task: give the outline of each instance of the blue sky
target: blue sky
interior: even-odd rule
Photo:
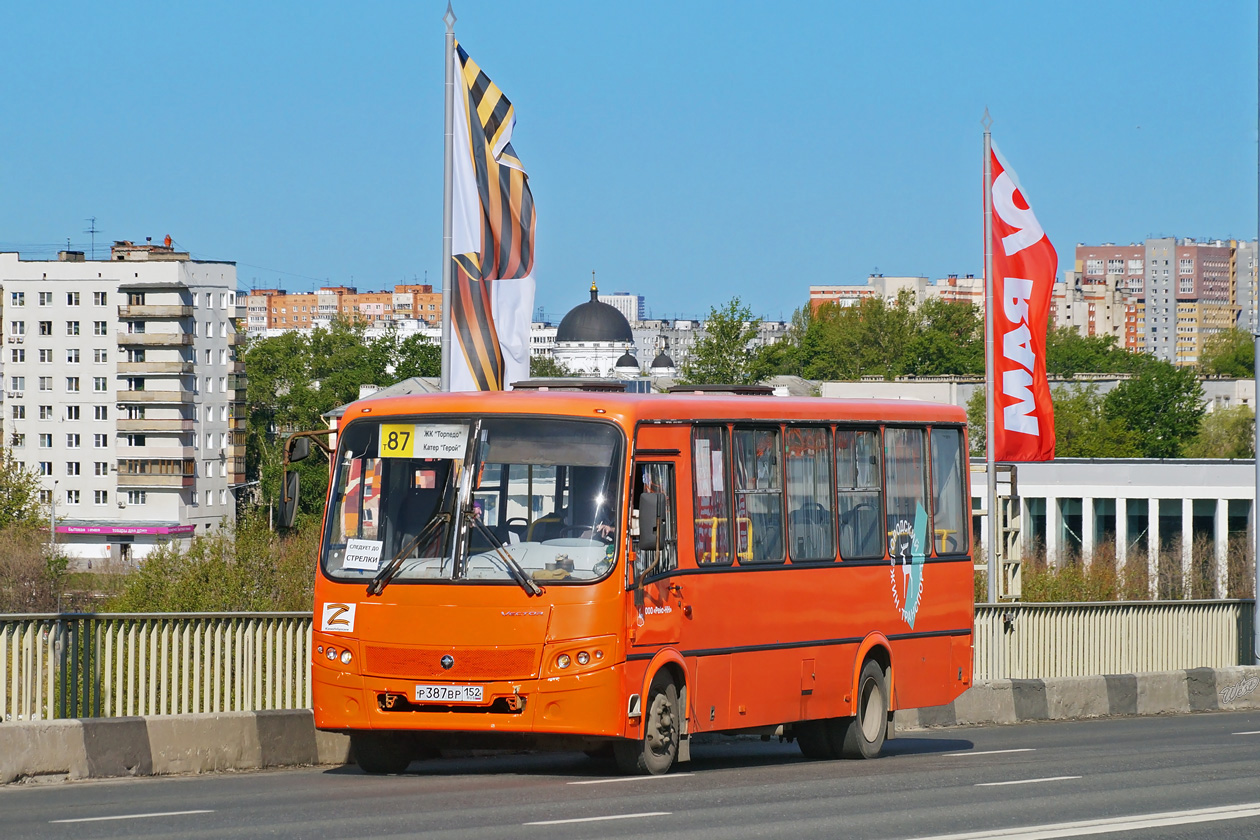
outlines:
[[[697,316],[737,295],[760,315],[785,318],[806,300],[810,283],[857,283],[873,272],[938,276],[981,272],[981,115],[990,108],[995,136],[1067,268],[1076,242],[1138,241],[1149,235],[1254,238],[1257,230],[1257,7],[1249,0],[1191,3],[502,2],[459,0],[456,34],[517,107],[515,147],[528,170],[538,212],[538,305],[554,318],[584,299],[593,269],[601,289],[642,292],[654,317]],[[7,8],[0,74],[5,82],[0,131],[0,248],[43,259],[70,241],[86,248],[88,217],[96,217],[97,243],[169,235],[197,257],[237,260],[240,285],[304,290],[329,282],[374,289],[417,278],[440,285],[444,2],[121,3],[20,3]]]

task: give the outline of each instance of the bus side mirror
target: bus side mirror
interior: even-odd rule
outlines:
[[[309,437],[300,437],[296,438],[291,438],[289,442],[289,447],[288,462],[294,462],[304,460],[309,456],[311,448]]]
[[[638,550],[658,550],[660,541],[659,531],[664,510],[665,496],[660,493],[644,492],[639,498],[639,522],[640,532],[637,544]]]
[[[283,476],[281,498],[279,512],[279,523],[282,528],[288,529],[293,527],[296,517],[299,494],[299,482],[300,476],[297,470],[285,472]],[[309,442],[306,446],[309,455]]]

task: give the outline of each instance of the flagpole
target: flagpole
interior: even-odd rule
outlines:
[[[452,275],[453,159],[454,83],[454,25],[456,18],[449,2],[443,19],[447,26],[445,40],[444,167],[442,269],[442,332],[441,355],[441,390],[448,393],[451,388],[451,371],[452,349],[451,345]]]
[[[986,455],[987,497],[987,526],[988,545],[986,553],[988,602],[996,604],[998,600],[1000,567],[995,456],[996,401],[994,321],[995,306],[992,255],[992,173],[991,130],[992,120],[986,107],[982,123],[984,130],[984,241],[986,385]],[[995,631],[993,657],[997,664],[997,631]],[[990,677],[996,679],[1002,676],[995,671]]]

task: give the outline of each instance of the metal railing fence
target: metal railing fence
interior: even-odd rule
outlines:
[[[310,708],[310,613],[155,613],[151,614],[40,614],[0,615],[0,721]]]
[[[1015,679],[1118,674],[1251,664],[1255,603],[1251,600],[1065,603],[1017,603],[977,606],[975,620],[975,680],[1007,678]],[[1000,645],[995,662],[993,647],[995,629],[1000,629]]]
[[[0,721],[305,708],[311,707],[310,657],[312,620],[310,613],[156,613],[152,614],[36,614],[0,615]],[[1250,664],[1256,602],[1249,600],[1124,602],[977,605],[975,621],[975,679],[1086,676]],[[992,646],[995,627],[1001,629],[1001,644],[996,663]]]

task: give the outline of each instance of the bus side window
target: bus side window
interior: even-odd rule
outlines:
[[[935,547],[937,554],[952,554],[967,553],[969,546],[963,479],[964,464],[961,429],[935,427],[931,430],[932,478]]]
[[[784,561],[782,467],[779,429],[735,429],[733,439],[736,553],[741,563],[780,563]]]
[[[792,561],[835,559],[835,519],[832,495],[832,462],[829,429],[817,427],[789,428],[785,431],[788,507],[788,546]]]
[[[636,465],[635,476],[635,486],[632,497],[636,516],[640,515],[643,494],[653,494],[660,501],[659,520],[656,536],[656,547],[652,549],[639,549],[636,553],[636,579],[674,571],[678,567],[676,517],[673,465],[668,463],[641,463]],[[637,533],[646,533],[651,526],[640,517]]]
[[[931,526],[927,508],[926,479],[926,461],[924,449],[924,430],[920,428],[890,428],[885,428],[885,453],[887,512],[887,530],[890,552],[900,557],[925,556],[931,554],[931,540],[927,534]]]
[[[694,505],[693,514],[696,560],[698,565],[730,565],[730,507],[727,488],[726,463],[726,428],[721,426],[695,428],[692,444],[692,470],[694,489]]]
[[[882,493],[881,447],[878,430],[838,429],[836,433],[836,455],[838,502],[837,509],[840,526],[840,554],[843,559],[862,559],[882,557],[887,541],[883,526],[884,516]]]

